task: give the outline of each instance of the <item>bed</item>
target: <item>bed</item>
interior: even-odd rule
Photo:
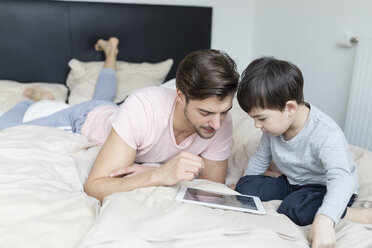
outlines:
[[[100,147],[88,142],[83,136],[48,127],[26,126],[17,126],[0,131],[0,247],[8,248],[33,247],[82,247],[214,247],[309,247],[307,236],[311,226],[300,227],[275,211],[281,201],[264,202],[268,214],[264,216],[211,208],[178,202],[174,199],[180,184],[170,187],[151,187],[113,194],[105,198],[102,204],[84,193],[83,186]],[[23,99],[22,92],[28,85],[35,84],[53,92],[57,100],[74,104],[89,98],[103,57],[92,49],[94,42],[99,38],[115,36],[120,39],[118,59],[123,70],[118,77],[122,88],[116,100],[119,101],[136,88],[151,85],[160,85],[164,82],[171,87],[177,66],[185,55],[196,50],[211,48],[212,9],[208,7],[197,7],[131,4],[45,1],[0,1],[0,111],[4,112]],[[253,127],[253,122],[239,107],[235,98],[232,112],[234,126],[234,135],[226,184],[235,184],[257,146],[262,133]],[[360,193],[357,201],[352,207],[370,207],[372,200],[372,153],[357,147],[350,146],[359,169]],[[342,219],[336,228],[337,247],[372,247],[372,226],[352,223]],[[180,183],[203,189],[231,193],[236,193],[225,185],[197,179],[191,182]]]

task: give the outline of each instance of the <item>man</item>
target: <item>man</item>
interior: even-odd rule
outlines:
[[[182,61],[178,69],[176,79],[177,91],[160,87],[151,87],[140,90],[128,97],[117,111],[112,110],[112,129],[98,155],[85,185],[85,189],[88,194],[102,201],[104,197],[112,193],[133,190],[141,187],[173,185],[183,180],[192,180],[197,177],[217,182],[225,183],[232,131],[232,120],[228,112],[232,107],[232,100],[238,84],[239,75],[236,70],[236,64],[226,53],[211,49],[191,53]],[[89,113],[84,129],[100,133],[101,127],[88,124],[90,119],[99,118],[101,112],[109,111],[103,107]],[[134,163],[160,163],[164,165],[154,168]]]

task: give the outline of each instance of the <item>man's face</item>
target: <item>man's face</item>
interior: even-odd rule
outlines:
[[[232,107],[232,101],[233,95],[230,95],[221,100],[216,97],[212,97],[201,100],[190,100],[187,102],[185,102],[184,109],[184,114],[189,124],[200,137],[206,139],[212,138],[220,127],[222,122],[226,117],[228,112]]]
[[[283,112],[278,110],[264,109],[258,108],[254,108],[247,114],[254,119],[256,128],[259,128],[264,132],[268,133],[273,136],[277,136],[282,134],[286,132],[288,130],[292,123],[292,119],[288,113],[288,110],[285,109]]]

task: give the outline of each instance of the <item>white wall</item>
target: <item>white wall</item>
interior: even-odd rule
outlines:
[[[315,105],[329,115],[343,128],[345,120],[355,52],[355,48],[345,48],[337,45],[338,37],[345,34],[372,34],[372,1],[364,0],[246,0],[114,0],[109,2],[180,5],[206,6],[213,7],[212,34],[212,48],[220,49],[225,51],[238,63],[238,71],[242,72],[252,59],[264,55],[274,56],[280,59],[288,60],[294,63],[302,70],[305,80],[305,100]]]
[[[344,127],[355,52],[356,47],[350,48],[345,48],[337,45],[338,37],[344,34],[372,34],[372,1],[364,0],[313,0],[309,1],[301,0],[256,0],[255,5],[255,14],[252,49],[252,56],[272,55],[280,59],[288,60],[294,63],[302,70],[305,81],[305,100],[315,105],[329,115],[343,128]]]

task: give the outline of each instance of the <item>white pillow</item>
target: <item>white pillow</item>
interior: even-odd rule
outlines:
[[[120,102],[130,93],[140,88],[151,86],[157,86],[163,83],[173,63],[173,59],[169,59],[162,62],[156,63],[131,63],[122,61],[118,61],[116,66],[117,78],[117,93],[114,102]],[[76,59],[72,59],[69,63],[71,70],[67,78],[67,85],[71,91],[68,100],[69,104],[75,104],[92,99],[96,83],[99,73],[103,66],[104,62],[82,62]]]
[[[176,79],[174,78],[172,79],[171,79],[164,83],[159,86],[163,87],[176,90]]]
[[[66,86],[61,84],[51,83],[20,83],[15,81],[5,80],[0,80],[0,111],[5,112],[11,108],[17,103],[28,99],[27,97],[23,96],[23,92],[27,87],[36,85],[40,87],[45,90],[49,91],[55,96],[55,100],[64,102],[67,100],[68,90]]]
[[[238,102],[236,96],[233,100],[233,107],[230,112],[232,116],[233,126],[233,135],[230,153],[231,154],[228,160],[228,170],[226,180],[226,185],[236,184],[242,175],[250,159],[255,152],[260,140],[262,135],[262,131],[258,128],[254,128],[254,120],[245,112],[241,108]]]

